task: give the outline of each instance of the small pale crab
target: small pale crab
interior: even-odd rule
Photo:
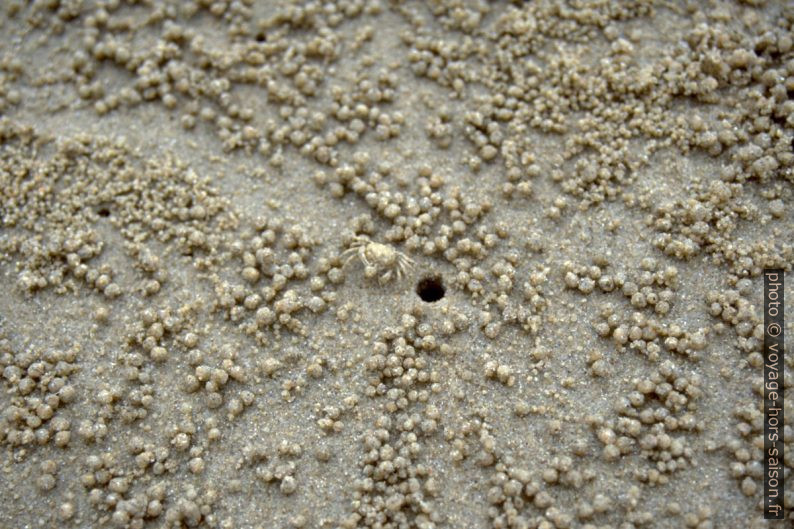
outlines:
[[[403,253],[395,249],[391,245],[375,242],[365,235],[356,235],[351,243],[349,248],[341,254],[341,258],[346,258],[343,267],[356,257],[365,265],[365,277],[371,278],[382,272],[379,278],[379,283],[384,284],[394,276],[399,280],[413,268],[414,261]]]

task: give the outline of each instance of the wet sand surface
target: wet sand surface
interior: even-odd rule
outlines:
[[[48,0],[0,4],[0,527],[417,528],[785,528],[792,522],[762,520],[763,268],[792,269],[794,238],[794,6],[789,2],[427,1],[211,1]],[[785,475],[792,469],[790,412],[785,425]],[[784,506],[794,507],[794,484],[789,483]],[[783,385],[791,387],[789,353]],[[794,314],[787,285],[787,314]]]

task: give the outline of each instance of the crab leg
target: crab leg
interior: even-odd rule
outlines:
[[[358,248],[350,248],[341,253],[341,257],[346,258],[342,267],[346,267],[352,259],[353,260],[358,254]]]
[[[365,248],[366,247],[363,247],[359,248],[359,256],[361,260],[364,264],[366,266],[372,266],[371,262],[368,259],[366,255]]]

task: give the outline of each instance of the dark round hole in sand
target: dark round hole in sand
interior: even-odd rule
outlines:
[[[110,215],[110,211],[108,208],[104,207],[103,207],[99,209],[97,213],[102,217],[107,217]]]
[[[421,299],[426,302],[434,302],[443,298],[445,294],[445,289],[442,280],[439,276],[430,276],[419,281],[416,288],[416,292]]]

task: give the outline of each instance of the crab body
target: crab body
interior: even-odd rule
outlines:
[[[413,260],[390,245],[372,241],[366,236],[358,235],[353,240],[349,248],[342,253],[342,257],[346,258],[344,266],[357,257],[365,267],[365,276],[371,278],[379,274],[379,283],[384,284],[395,276],[399,281],[413,266]]]

